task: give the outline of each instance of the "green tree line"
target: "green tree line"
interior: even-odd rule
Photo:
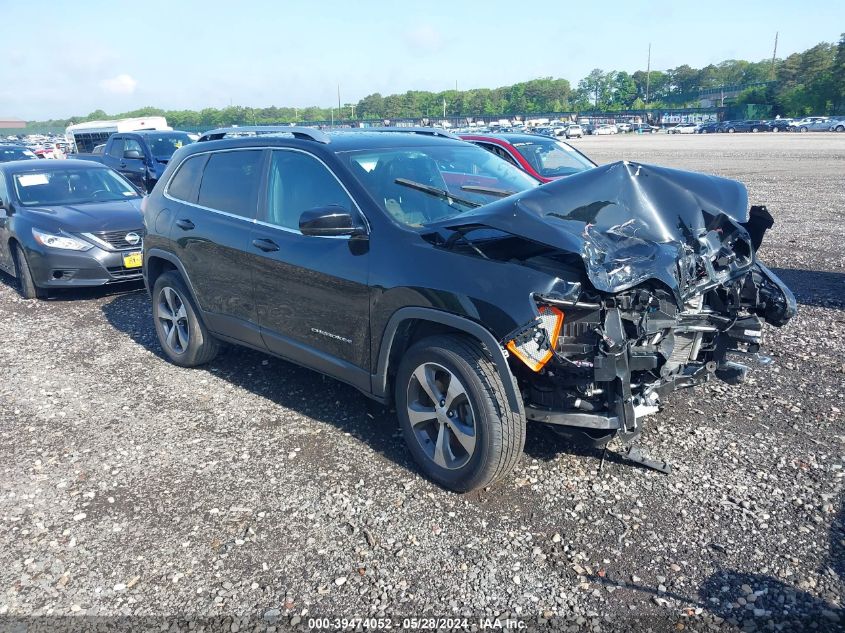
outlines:
[[[571,112],[637,110],[698,105],[698,94],[705,90],[759,83],[740,94],[736,102],[770,105],[774,115],[797,116],[812,114],[836,114],[845,112],[845,36],[844,32],[838,43],[821,43],[805,51],[781,59],[757,61],[727,60],[698,69],[685,65],[666,70],[626,72],[594,69],[573,88],[566,79],[540,78],[504,87],[435,92],[415,91],[384,96],[378,93],[370,94],[354,104],[346,104],[339,109],[314,106],[304,108],[235,106],[197,110],[167,110],[151,107],[110,115],[101,110],[67,119],[30,122],[29,127],[64,127],[70,124],[94,120],[162,115],[175,128],[205,129],[229,125],[256,125],[300,122],[365,120],[370,119],[433,118],[452,117]]]

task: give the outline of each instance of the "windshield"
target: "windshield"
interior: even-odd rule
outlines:
[[[48,205],[65,205],[131,199],[140,197],[138,193],[124,180],[109,169],[81,168],[44,171],[32,171],[13,174],[14,188],[20,203],[25,206]]]
[[[418,227],[450,217],[509,195],[538,186],[537,181],[506,161],[483,149],[473,145],[448,144],[433,146],[397,148],[349,153],[348,157],[352,171],[363,186],[391,217],[404,224]]]
[[[9,147],[0,147],[0,162],[6,162],[18,160],[36,159],[37,157],[33,152],[25,148]]]
[[[513,143],[514,146],[538,173],[547,178],[552,178],[566,176],[590,169],[595,166],[590,160],[568,145],[559,141],[538,139],[527,142],[519,142]]]
[[[183,146],[194,142],[187,133],[169,133],[158,135],[147,135],[145,138],[150,148],[151,153],[156,159],[169,160],[176,151]]]

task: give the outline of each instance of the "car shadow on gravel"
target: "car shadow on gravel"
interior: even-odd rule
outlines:
[[[711,575],[699,588],[699,599],[702,607],[742,630],[757,628],[772,628],[763,625],[771,622],[775,630],[800,632],[809,631],[845,631],[845,610],[842,605],[829,602],[809,592],[799,568],[793,570],[793,577],[798,587],[768,574],[756,574],[729,569],[723,569]],[[840,585],[845,579],[845,508],[841,506],[833,521],[829,533],[829,554],[820,574],[829,584]],[[840,595],[838,588],[829,588],[818,587],[816,592]],[[785,563],[785,559],[771,561],[773,565]]]
[[[845,632],[845,610],[842,605],[830,602],[807,591],[806,584],[796,586],[768,574],[758,574],[726,568],[713,573],[699,586],[697,595],[686,595],[669,588],[658,588],[607,576],[593,576],[589,578],[591,584],[625,589],[648,596],[664,610],[664,614],[641,620],[633,619],[626,630],[632,633],[642,631],[652,632],[685,630],[694,631],[777,631],[781,633],[805,633],[815,631],[821,633]],[[845,510],[841,507],[829,530],[829,555],[822,567],[822,574],[831,584],[840,585],[845,579]],[[839,596],[839,587],[819,587],[816,592]],[[710,543],[714,557],[725,555],[724,546]],[[804,583],[799,565],[795,565],[792,570],[796,583]],[[771,560],[771,565],[782,564],[786,557]]]
[[[395,415],[350,386],[276,357],[243,347],[225,345],[215,359],[206,365],[189,371],[207,372],[238,387],[262,397],[294,414],[304,415],[319,421],[328,423],[364,442],[381,455],[406,469],[416,472],[398,429]],[[115,328],[158,357],[164,362],[168,362],[161,348],[154,329],[150,301],[146,292],[139,291],[118,295],[103,305],[101,309],[108,322]],[[285,411],[268,411],[267,425],[272,428],[274,419],[284,416]]]
[[[66,288],[51,290],[49,297],[46,301],[57,302],[94,299],[137,291],[143,288],[143,280],[129,282],[90,287]],[[20,294],[20,285],[17,279],[8,273],[0,271],[0,282],[11,288],[16,293]]]
[[[845,273],[799,269],[776,268],[772,271],[792,290],[799,304],[823,307],[845,307]]]
[[[332,425],[364,442],[380,454],[409,471],[418,472],[408,452],[398,427],[395,413],[373,401],[348,385],[265,353],[236,346],[225,346],[211,363],[192,371],[206,371],[239,387],[268,399],[276,405]],[[116,296],[102,306],[102,312],[110,324],[165,362],[168,362],[161,348],[153,326],[151,307],[147,293],[141,290]],[[528,424],[525,455],[544,461],[552,461],[564,453],[594,458],[596,467],[601,463],[602,450],[585,441],[563,437],[540,424]],[[609,463],[625,463],[614,453],[608,452],[605,459]]]

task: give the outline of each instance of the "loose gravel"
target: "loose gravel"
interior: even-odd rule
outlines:
[[[668,477],[608,457],[530,424],[525,455],[513,475],[490,489],[462,496],[448,492],[420,477],[404,446],[393,415],[345,385],[260,353],[231,348],[204,369],[186,370],[165,362],[152,329],[149,298],[140,288],[67,292],[45,302],[23,301],[5,276],[0,290],[0,630],[269,630],[308,629],[311,618],[401,617],[462,616],[476,629],[495,617],[523,621],[529,629],[609,631],[831,631],[844,626],[845,512],[842,508],[845,386],[845,134],[587,137],[573,143],[601,163],[623,158],[715,173],[745,181],[753,203],[766,203],[777,220],[760,254],[795,290],[800,314],[782,330],[767,327],[765,346],[771,364],[756,363],[747,383],[733,388],[717,382],[674,394],[664,411],[650,419],[641,444],[649,454],[668,460],[675,470]]]

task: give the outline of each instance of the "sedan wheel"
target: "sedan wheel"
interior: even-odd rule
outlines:
[[[781,130],[777,127],[775,127],[771,130],[775,133],[777,133]]]
[[[728,128],[727,132],[732,134],[735,133],[735,129],[731,127],[732,128]]]
[[[800,132],[802,133],[806,133],[808,130],[809,129],[805,126],[803,126],[800,128]]]

